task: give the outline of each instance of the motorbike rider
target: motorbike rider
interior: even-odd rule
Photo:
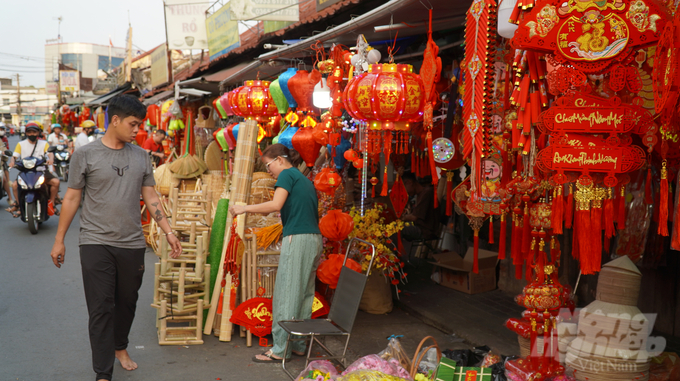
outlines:
[[[90,141],[89,137],[93,135],[95,130],[95,126],[96,126],[94,122],[90,120],[86,120],[81,124],[82,131],[77,137],[74,146],[74,151],[83,146],[89,143]]]
[[[52,146],[63,145],[67,145],[68,139],[66,135],[62,131],[62,126],[56,123],[52,125],[52,133],[47,136],[47,142]]]
[[[53,154],[48,152],[49,144],[44,140],[37,139],[42,131],[42,125],[36,121],[32,121],[26,124],[26,139],[19,142],[16,147],[12,158],[9,165],[11,168],[16,160],[20,160],[32,156],[38,158],[47,157],[47,165],[52,166],[54,159]],[[58,215],[58,210],[54,208],[55,200],[58,195],[60,181],[46,168],[44,170],[45,182],[48,187],[49,195],[49,204],[54,209],[54,213]],[[15,200],[11,207],[8,211],[15,217],[19,217],[18,192],[18,187],[16,179],[12,184],[12,189],[14,193]]]
[[[0,160],[0,170],[4,172],[3,182],[1,185],[7,195],[8,199],[8,204],[11,206],[13,203],[13,199],[12,195],[10,191],[9,172],[8,168],[8,158],[4,156]],[[6,135],[6,126],[2,123],[0,123],[0,153],[5,151],[9,149],[9,144],[8,139]]]

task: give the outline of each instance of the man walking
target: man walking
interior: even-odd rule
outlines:
[[[153,172],[146,151],[132,144],[147,111],[142,103],[132,96],[119,96],[112,99],[108,107],[109,128],[103,138],[81,147],[74,152],[70,165],[71,176],[63,203],[58,229],[51,254],[54,265],[60,268],[65,259],[64,237],[78,209],[83,190],[85,194],[81,213],[79,242],[84,288],[89,316],[89,334],[93,359],[93,366],[97,380],[111,380],[115,358],[119,360],[125,370],[134,370],[138,365],[130,358],[126,349],[144,271],[144,256],[146,245],[141,226],[139,199],[141,195],[149,211],[164,232],[172,248],[171,257],[177,258],[181,251],[181,243],[173,234],[154,188]]]

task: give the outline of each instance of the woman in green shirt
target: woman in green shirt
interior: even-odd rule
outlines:
[[[302,174],[293,164],[299,161],[299,154],[281,144],[274,144],[264,151],[260,160],[264,163],[269,173],[277,180],[273,200],[259,204],[243,206],[233,206],[229,208],[233,216],[245,213],[270,213],[280,211],[283,228],[283,240],[273,298],[272,334],[274,345],[270,350],[253,357],[254,362],[280,363],[283,356],[289,357],[284,352],[287,334],[277,323],[282,320],[299,319],[307,319],[311,318],[316,271],[322,250],[322,239],[318,225],[318,201],[313,183]],[[298,341],[293,343],[292,352],[297,355],[305,355],[305,342]]]

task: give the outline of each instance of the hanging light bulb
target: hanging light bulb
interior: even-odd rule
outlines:
[[[332,101],[329,87],[327,86],[326,79],[322,77],[321,81],[316,84],[313,91],[313,103],[315,107],[323,109],[329,109],[332,105]]]

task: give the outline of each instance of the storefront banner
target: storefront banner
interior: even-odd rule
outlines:
[[[76,92],[80,90],[79,77],[79,71],[70,71],[60,70],[60,88],[62,92]]]
[[[151,86],[156,87],[170,81],[168,77],[168,62],[167,45],[163,44],[150,54],[151,64]]]
[[[212,60],[227,53],[232,50],[240,46],[240,39],[238,27],[238,22],[231,17],[230,6],[226,4],[206,19],[206,32],[208,43],[210,58]]]
[[[279,21],[290,21],[299,22],[299,9],[298,0],[231,0],[230,4],[231,8],[231,18],[234,20],[256,20]]]
[[[208,49],[208,45],[205,26],[206,18],[205,12],[213,2],[205,0],[164,0],[167,41],[169,48],[182,50],[193,49]]]

